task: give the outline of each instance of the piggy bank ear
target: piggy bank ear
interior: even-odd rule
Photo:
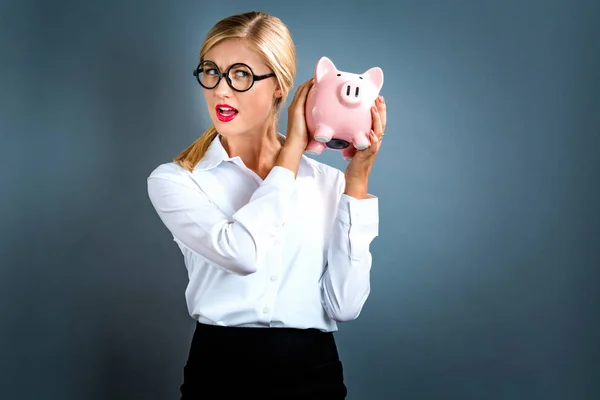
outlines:
[[[380,91],[384,80],[383,73],[382,69],[378,67],[373,67],[365,72],[365,73],[376,86]]]
[[[330,59],[326,57],[322,57],[318,62],[315,68],[315,78],[316,82],[320,82],[325,76],[331,73],[335,73],[337,70],[334,64]]]

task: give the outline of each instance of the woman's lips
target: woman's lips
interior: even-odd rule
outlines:
[[[216,114],[219,121],[224,122],[228,122],[234,119],[237,115],[239,111],[235,108],[227,104],[218,104],[216,107]]]

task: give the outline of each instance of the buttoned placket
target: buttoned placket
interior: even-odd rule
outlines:
[[[280,279],[281,269],[283,265],[283,242],[280,235],[274,242],[265,260],[267,264],[265,267],[269,269],[268,280],[266,283],[267,288],[261,302],[260,318],[263,323],[267,323],[271,326],[274,309],[281,280]],[[247,168],[241,159],[237,158],[231,161],[237,165],[243,173],[244,173],[259,186],[264,181],[255,172]]]
[[[272,321],[273,313],[277,299],[277,297],[281,282],[280,276],[282,271],[284,259],[283,244],[282,240],[278,237],[275,241],[270,251],[269,262],[269,273],[266,284],[266,291],[263,300],[263,307],[262,312],[266,322],[270,325]]]

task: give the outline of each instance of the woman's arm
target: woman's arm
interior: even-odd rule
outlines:
[[[148,178],[147,187],[150,200],[163,223],[178,241],[216,266],[237,275],[248,275],[257,271],[265,254],[281,231],[292,210],[290,206],[296,182],[294,171],[281,166],[275,166],[270,173],[251,197],[248,203],[241,208],[230,218],[221,212],[190,178],[183,173],[174,171],[169,165],[156,169]]]
[[[323,297],[323,305],[330,318],[339,321],[347,321],[357,318],[370,292],[370,271],[372,263],[372,255],[370,251],[370,243],[378,234],[379,221],[378,210],[378,198],[368,194],[368,181],[374,161],[380,148],[386,124],[386,107],[383,97],[379,97],[371,109],[373,129],[370,135],[370,148],[356,152],[346,169],[343,178],[338,179],[338,191],[343,191],[338,206],[336,217],[333,224],[327,259],[327,269],[322,279]]]
[[[356,198],[347,194],[349,185],[346,185],[342,176],[338,185],[338,189],[343,192],[340,197],[336,216],[332,227],[327,256],[327,266],[321,282],[323,294],[323,305],[328,315],[336,321],[347,321],[357,318],[370,292],[370,272],[372,264],[372,255],[370,251],[370,244],[378,234],[379,223],[378,208],[378,198],[368,194],[361,198]]]

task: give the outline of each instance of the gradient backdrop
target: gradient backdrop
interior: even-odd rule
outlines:
[[[146,193],[146,177],[158,164],[169,161],[204,131],[209,121],[201,90],[192,75],[202,40],[212,24],[229,14],[258,9],[278,15],[289,25],[298,50],[298,84],[308,79],[319,56],[329,56],[341,69],[359,72],[376,65],[384,69],[389,121],[385,141],[372,176],[370,191],[381,198],[381,230],[373,245],[372,294],[358,320],[342,325],[337,337],[345,365],[350,400],[408,399],[583,400],[600,398],[599,308],[600,260],[598,153],[600,149],[600,4],[595,1],[314,1],[288,3],[283,1],[20,1],[1,2],[0,11],[0,168],[0,325],[0,399],[66,400],[176,399],[193,327],[183,300],[187,276],[180,252],[152,208]],[[343,169],[341,158],[329,152],[320,158]],[[268,375],[255,389],[270,383]]]

